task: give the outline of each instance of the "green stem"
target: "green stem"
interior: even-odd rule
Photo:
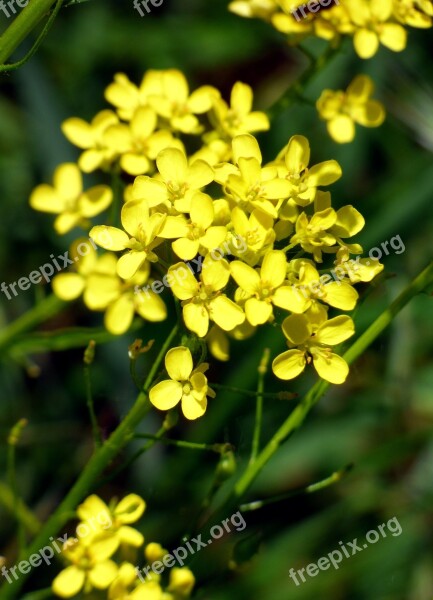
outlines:
[[[97,420],[94,407],[90,370],[90,365],[86,364],[84,366],[84,377],[85,381],[86,393],[87,405],[91,422],[93,439],[95,448],[99,448],[103,443],[100,429]]]
[[[251,485],[263,468],[291,433],[300,427],[309,412],[329,387],[330,383],[320,379],[310,390],[280,427],[266,446],[259,455],[254,463],[250,464],[235,486],[234,492],[235,498],[240,498]],[[352,364],[373,342],[379,336],[395,317],[414,296],[422,291],[433,282],[433,261],[414,280],[397,298],[372,324],[354,343],[343,356],[348,364]]]
[[[22,10],[3,34],[0,38],[0,65],[3,65],[10,57],[20,44],[31,32],[50,9],[57,0],[31,0],[27,6]]]
[[[264,385],[264,379],[267,369],[270,357],[270,349],[266,348],[263,353],[263,355],[258,368],[258,382],[257,389],[256,412],[251,454],[250,463],[254,462],[259,452],[263,413]]]
[[[304,487],[299,488],[286,493],[280,494],[263,500],[259,500],[240,505],[239,509],[243,512],[248,512],[257,510],[268,505],[283,501],[291,498],[295,496],[317,492],[338,482],[351,470],[353,465],[349,465],[344,468],[331,474],[331,475],[324,479]]]
[[[20,555],[18,560],[25,560],[45,545],[50,536],[54,536],[58,531],[69,519],[70,514],[92,488],[96,480],[102,472],[111,462],[128,442],[133,439],[135,430],[150,409],[150,403],[148,399],[148,392],[150,387],[168,348],[177,333],[178,327],[176,324],[165,341],[161,350],[147,377],[144,387],[133,406],[117,428],[99,449],[93,455],[87,463],[79,477],[66,496],[56,510],[46,522],[39,533],[32,542]],[[0,593],[1,600],[7,600],[15,598],[28,576],[23,573],[19,579],[10,584],[6,582],[2,587]]]
[[[15,495],[9,486],[2,482],[0,482],[0,503],[10,512],[16,514],[18,519],[25,527],[30,534],[35,535],[41,528],[41,524],[37,518],[21,499],[16,500]]]
[[[0,333],[0,352],[9,345],[16,336],[33,328],[47,320],[58,313],[66,304],[54,295],[50,295],[30,310],[16,320]]]
[[[221,453],[225,451],[227,444],[210,444],[189,442],[182,440],[178,440],[167,438],[161,437],[157,435],[145,434],[139,433],[135,434],[134,438],[141,439],[148,439],[161,442],[169,445],[173,445],[178,447],[183,448],[202,451],[209,451],[221,454]]]

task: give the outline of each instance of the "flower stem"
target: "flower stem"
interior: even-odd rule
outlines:
[[[139,433],[135,434],[134,438],[141,439],[149,439],[170,445],[173,445],[182,448],[203,451],[209,451],[221,454],[224,450],[227,444],[213,444],[197,443],[161,437],[157,435]]]
[[[251,455],[250,459],[250,463],[254,462],[259,452],[262,423],[263,411],[264,387],[264,379],[267,369],[270,357],[270,348],[265,348],[263,355],[258,368],[258,382],[257,389],[256,412]]]
[[[3,65],[10,57],[23,40],[27,37],[57,0],[31,0],[27,6],[23,9],[13,21],[0,38],[0,65]]]

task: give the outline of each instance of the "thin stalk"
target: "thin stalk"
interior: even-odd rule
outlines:
[[[56,0],[31,0],[27,6],[16,16],[12,23],[0,37],[0,66],[5,63],[20,44],[31,32],[48,12]]]
[[[20,419],[12,428],[8,437],[7,468],[8,481],[12,493],[15,517],[18,525],[18,541],[20,550],[25,546],[25,526],[20,517],[20,513],[19,508],[20,500],[16,478],[16,448],[24,428],[28,423],[27,419]]]
[[[58,313],[66,304],[54,295],[50,295],[33,308],[17,319],[0,333],[0,352],[7,347],[15,337],[29,330],[46,321]]]
[[[41,528],[41,524],[39,520],[25,504],[20,497],[17,501],[13,492],[9,486],[2,482],[0,482],[0,504],[11,513],[16,515],[19,520],[30,534],[35,535]]]
[[[145,434],[139,433],[135,434],[134,438],[141,439],[149,439],[161,442],[168,445],[173,445],[178,447],[183,448],[202,451],[209,451],[214,452],[220,454],[226,449],[227,444],[213,444],[197,443],[161,437],[157,435]]]
[[[249,512],[257,510],[263,507],[289,499],[296,496],[313,493],[331,486],[338,482],[352,469],[353,465],[348,465],[342,469],[333,473],[326,478],[305,487],[303,487],[281,494],[268,498],[262,500],[258,500],[240,505],[241,512]]]
[[[256,408],[255,423],[253,435],[252,448],[250,460],[250,463],[254,462],[259,452],[261,431],[262,427],[264,391],[264,380],[267,370],[270,357],[270,349],[266,348],[263,353],[263,355],[258,368],[258,380],[257,391]]]
[[[87,463],[78,479],[55,511],[46,522],[41,530],[28,547],[21,552],[18,560],[25,560],[32,554],[37,553],[46,543],[50,536],[54,536],[67,521],[71,513],[93,487],[94,483],[102,472],[134,436],[135,430],[150,409],[150,403],[148,399],[148,392],[150,388],[168,347],[177,333],[177,324],[172,330],[164,343],[160,352],[148,375],[143,389],[137,398],[135,403],[116,429],[104,443],[93,455]],[[9,600],[16,597],[27,578],[27,574],[21,574],[20,578],[10,584],[4,583],[0,591],[0,600]],[[153,440],[148,443],[153,445]]]
[[[103,442],[101,432],[97,420],[95,412],[91,381],[90,366],[92,364],[94,357],[95,342],[91,340],[84,354],[84,378],[85,382],[87,406],[92,427],[92,431],[95,448],[99,448]]]

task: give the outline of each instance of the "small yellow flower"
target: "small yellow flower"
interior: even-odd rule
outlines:
[[[381,103],[371,99],[374,89],[374,82],[367,75],[358,75],[347,88],[346,92],[340,91],[324,90],[317,102],[317,109],[321,118],[326,121],[329,135],[338,143],[349,143],[355,138],[355,123],[367,127],[379,127],[385,119],[385,109]]]
[[[231,222],[235,234],[247,245],[242,248],[242,252],[238,252],[235,246],[232,250],[234,255],[241,256],[242,260],[251,266],[256,265],[263,254],[272,249],[276,235],[274,229],[274,221],[270,215],[258,209],[254,209],[248,216],[243,209],[237,206],[231,212]]]
[[[182,568],[173,568],[170,573],[170,578],[168,590],[169,591],[183,598],[189,597],[192,591],[195,584],[195,578],[192,572],[188,568],[184,567]]]
[[[144,76],[141,84],[139,88],[133,83],[129,79],[124,73],[119,73],[115,74],[113,82],[105,89],[105,97],[107,101],[117,108],[117,111],[121,119],[128,121],[132,118],[137,109],[147,104],[147,96],[150,90],[149,79],[150,70]]]
[[[361,58],[366,59],[370,58],[375,55],[378,50],[380,43],[396,53],[405,49],[407,40],[407,33],[403,26],[392,21],[393,11],[393,0],[356,0],[356,2],[347,3],[347,7],[352,21],[356,25],[356,30],[354,36],[354,46],[356,51]]]
[[[133,187],[133,198],[146,200],[150,209],[162,205],[169,209],[173,206],[177,212],[190,212],[192,198],[196,192],[213,181],[214,177],[213,169],[203,160],[196,160],[189,165],[185,153],[177,148],[167,148],[159,153],[156,161],[161,180],[143,176],[136,177]]]
[[[217,130],[222,137],[231,138],[241,134],[268,130],[270,126],[269,120],[265,113],[258,111],[252,111],[253,99],[253,92],[250,86],[241,82],[237,82],[232,88],[230,100],[230,106],[220,97],[214,98],[213,107]]]
[[[209,366],[204,362],[198,367],[193,370],[193,361],[190,350],[183,346],[170,349],[167,353],[165,359],[165,366],[170,379],[161,381],[152,388],[149,393],[149,398],[152,404],[160,410],[170,410],[180,402],[183,414],[188,419],[193,420],[199,418],[205,413],[207,406],[207,396],[215,397],[215,392],[208,386],[206,377],[204,373]]]
[[[233,0],[228,7],[230,11],[242,17],[251,18],[255,17],[267,20],[272,14],[278,10],[278,4],[276,0]]]
[[[117,115],[113,111],[105,110],[98,113],[94,118],[90,124],[82,119],[73,117],[64,121],[61,127],[63,133],[70,142],[79,148],[84,150],[78,161],[78,165],[83,172],[89,173],[99,168],[106,170],[108,169],[117,156],[117,152],[111,148],[108,147],[104,140],[104,134],[107,128],[119,122]]]
[[[122,563],[120,567],[116,578],[111,585],[108,592],[108,600],[162,600],[163,596],[163,591],[157,580],[151,580],[144,583],[140,583],[137,576],[136,568],[131,563]]]
[[[204,337],[207,333],[209,328],[209,322],[213,321],[225,331],[230,331],[245,321],[245,315],[241,308],[221,292],[226,286],[230,277],[230,269],[229,264],[225,259],[213,260],[209,254],[203,262],[202,271],[198,282],[185,263],[177,263],[168,269],[168,274],[173,278],[172,289],[174,295],[182,301],[184,322],[188,329],[200,337]]]
[[[346,340],[354,334],[354,323],[350,317],[342,315],[329,320],[311,322],[306,314],[293,314],[285,319],[282,326],[282,330],[287,340],[289,350],[277,356],[272,363],[272,370],[277,377],[284,380],[289,380],[298,376],[311,361],[320,377],[334,384],[341,384],[346,380],[349,370],[348,366],[344,359],[332,352],[332,347]]]
[[[124,204],[121,211],[121,219],[124,230],[109,226],[96,226],[92,228],[89,235],[100,247],[113,251],[130,250],[120,257],[117,264],[117,274],[125,280],[132,278],[146,260],[157,263],[158,257],[153,251],[164,240],[158,236],[161,232],[167,215],[156,213],[150,215],[148,206],[146,202],[131,200]]]
[[[65,163],[56,168],[53,177],[53,186],[43,184],[36,187],[33,191],[30,198],[30,206],[35,210],[60,215],[55,219],[54,227],[58,234],[65,234],[78,225],[85,227],[89,224],[89,219],[101,213],[111,204],[113,197],[112,189],[104,185],[95,186],[84,192],[82,176],[78,167],[73,163]]]
[[[62,553],[71,564],[57,575],[52,584],[53,593],[62,598],[69,598],[74,596],[82,590],[87,594],[94,588],[101,590],[107,589],[114,580],[118,571],[117,564],[110,558],[117,549],[116,540],[109,534],[101,534],[97,537],[87,536],[72,543],[66,542]]]
[[[254,326],[261,325],[273,318],[273,305],[289,310],[298,305],[295,291],[291,288],[282,284],[286,280],[287,264],[284,252],[275,249],[265,255],[260,272],[240,261],[235,260],[230,265],[231,275],[239,286],[234,298],[239,302],[245,302],[245,312],[248,322]]]

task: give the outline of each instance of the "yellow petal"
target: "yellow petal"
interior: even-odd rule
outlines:
[[[317,372],[321,378],[334,384],[342,384],[346,379],[349,372],[349,367],[343,358],[333,353],[328,354],[325,356],[320,353],[313,355],[313,364]]]
[[[138,548],[143,545],[144,541],[144,536],[136,529],[132,527],[126,526],[121,526],[117,532],[117,536],[121,544],[129,545],[135,548]]]
[[[255,298],[251,298],[246,301],[245,306],[245,311],[246,317],[251,325],[255,326],[263,324],[267,322],[272,315],[273,311],[272,308],[272,304],[267,302],[258,300]]]
[[[181,262],[171,266],[168,270],[168,275],[171,275],[173,280],[171,286],[173,292],[176,297],[181,300],[187,300],[193,298],[198,293],[199,285],[191,271],[186,264]]]
[[[286,338],[295,345],[303,344],[311,335],[312,330],[308,318],[302,314],[292,314],[283,321],[282,330]]]
[[[160,152],[156,160],[158,169],[165,182],[171,180],[175,182],[182,183],[186,181],[188,170],[187,160],[185,155],[181,150],[174,148],[167,148]]]
[[[164,320],[167,315],[167,309],[165,303],[159,295],[150,292],[149,295],[145,293],[137,296],[136,305],[136,309],[139,315],[151,322],[159,322]]]
[[[74,145],[82,149],[86,149],[92,147],[94,143],[94,137],[92,128],[88,123],[81,119],[77,118],[69,118],[61,124],[61,129],[66,138]]]
[[[68,301],[73,300],[79,297],[83,291],[85,286],[85,280],[80,274],[72,273],[65,273],[57,275],[53,280],[52,283],[53,290],[57,297],[63,300]]]
[[[128,295],[124,294],[116,301],[111,304],[107,309],[104,319],[105,326],[109,332],[115,335],[120,335],[129,329],[133,319],[134,313],[134,306],[132,298]]]
[[[311,303],[310,298],[304,296],[301,290],[291,286],[282,286],[275,291],[272,298],[272,301],[275,306],[288,310],[294,313],[303,313],[308,309]]]
[[[259,288],[261,282],[259,274],[251,267],[240,261],[236,261],[230,262],[230,271],[233,278],[238,285],[250,295],[254,294]]]
[[[392,50],[396,52],[400,52],[406,47],[407,39],[407,33],[405,29],[400,24],[390,23],[384,24],[380,34],[380,41],[383,45]]]
[[[102,225],[104,226],[95,226],[90,230],[89,235],[95,242],[96,244],[105,249],[113,251],[119,251],[125,249],[125,248],[129,241],[129,237],[124,231],[114,227]]]
[[[74,566],[69,566],[57,575],[52,584],[52,589],[55,594],[63,598],[70,598],[77,594],[83,587],[85,579],[85,572]]]
[[[205,230],[212,224],[214,217],[213,200],[206,194],[198,193],[193,196],[191,202],[190,215],[192,223],[204,229]]]
[[[177,256],[183,260],[190,260],[196,256],[198,252],[200,244],[198,240],[191,240],[187,238],[180,238],[172,243],[173,250]]]
[[[138,494],[128,494],[117,504],[114,510],[114,515],[124,524],[130,524],[139,520],[143,514],[146,508],[146,503]]]
[[[236,82],[232,89],[230,101],[231,103],[231,108],[240,115],[249,113],[251,111],[253,99],[253,94],[252,90],[250,86],[241,82]]]
[[[337,210],[337,219],[332,231],[334,233],[339,237],[350,237],[355,235],[361,231],[365,224],[364,218],[352,205],[347,205]]]
[[[145,261],[147,257],[147,253],[143,251],[131,251],[121,256],[118,261],[117,266],[117,272],[120,277],[126,280],[130,279],[134,276]]]
[[[285,253],[279,250],[275,250],[267,253],[263,261],[260,273],[260,275],[263,285],[267,285],[274,289],[280,286],[286,278],[287,268],[287,263]]]
[[[304,136],[294,135],[289,141],[287,152],[285,158],[285,163],[289,172],[295,174],[301,173],[308,166],[310,159],[310,149],[308,140]]]
[[[100,185],[101,186],[96,186],[88,190],[80,196],[79,203],[79,210],[84,217],[90,218],[99,214],[107,208],[111,204],[113,197],[113,192],[108,186]]]
[[[193,369],[193,362],[190,350],[182,345],[171,349],[167,352],[165,359],[165,366],[170,378],[176,381],[183,381],[188,380]]]
[[[336,345],[346,340],[354,334],[355,330],[353,320],[349,317],[344,315],[340,315],[325,322],[316,332],[315,341],[322,344]]]
[[[329,160],[313,166],[309,171],[308,176],[308,184],[315,187],[322,186],[326,186],[331,184],[338,180],[342,175],[342,170],[338,162],[334,160]]]
[[[375,55],[378,49],[379,45],[379,40],[376,33],[370,30],[366,29],[358,29],[354,36],[354,43],[355,49],[357,53],[361,58],[366,59],[370,58]]]
[[[93,586],[98,589],[107,589],[111,584],[117,575],[118,568],[115,562],[110,560],[106,560],[98,563],[91,569],[88,575],[90,581]]]
[[[64,199],[60,197],[57,191],[53,189],[53,187],[46,184],[41,184],[34,189],[30,197],[30,205],[33,209],[38,211],[56,214],[61,213],[66,207]]]
[[[193,302],[186,304],[183,308],[183,316],[185,324],[189,330],[195,333],[199,337],[203,337],[207,334],[209,327],[209,315],[207,310],[203,304],[197,304]]]
[[[239,135],[234,138],[232,142],[233,154],[234,163],[238,164],[240,158],[255,158],[260,165],[262,162],[262,157],[259,145],[256,139],[251,135],[246,134],[242,135]]]
[[[183,395],[181,405],[182,411],[185,417],[190,420],[194,420],[200,417],[205,413],[207,406],[207,400],[206,396],[199,400],[198,400],[191,394]]]
[[[176,406],[180,400],[182,395],[182,386],[179,382],[170,380],[164,380],[155,385],[149,392],[149,398],[151,403],[160,410],[169,410]]]
[[[225,331],[230,331],[245,321],[245,315],[241,308],[231,300],[224,295],[219,295],[210,302],[209,305],[210,315],[212,319],[219,327]]]
[[[214,171],[205,161],[201,160],[195,160],[189,168],[188,173],[185,180],[188,185],[193,189],[197,190],[207,185],[213,181],[214,177]]]
[[[293,350],[289,350],[277,356],[272,363],[272,368],[273,372],[279,379],[288,380],[295,378],[304,370],[306,362],[304,352],[295,349]]]
[[[344,282],[330,282],[325,285],[325,296],[324,300],[330,305],[341,310],[352,310],[356,305],[359,296],[356,290],[350,285]]]
[[[354,139],[355,135],[355,127],[353,121],[349,116],[345,115],[339,115],[327,123],[327,128],[330,136],[338,143],[349,143]]]
[[[107,506],[104,501],[95,494],[92,494],[86,498],[84,502],[78,506],[77,510],[77,514],[81,521],[85,522],[89,520],[93,517],[95,520],[98,515],[102,515],[105,521],[110,521],[106,518],[110,516],[110,512]]]
[[[210,290],[214,291],[218,291],[224,288],[228,283],[230,276],[230,268],[229,264],[225,259],[215,260],[211,257],[213,253],[210,253],[203,262],[202,271],[202,279],[204,284],[209,287]]]
[[[69,201],[67,202],[76,200],[82,191],[82,176],[78,167],[75,163],[65,163],[56,168],[53,177],[54,186],[63,199]]]

